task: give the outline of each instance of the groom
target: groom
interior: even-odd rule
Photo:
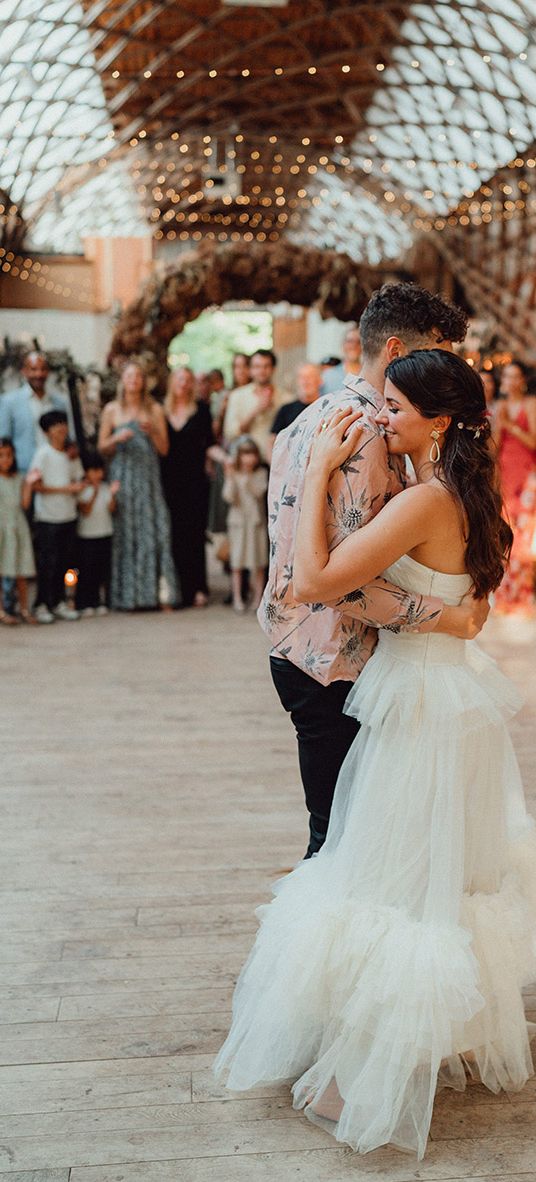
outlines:
[[[383,405],[384,372],[390,361],[414,349],[446,348],[466,337],[467,319],[465,312],[414,284],[391,283],[374,292],[360,322],[363,362],[360,376],[348,376],[342,390],[319,398],[275,439],[269,489],[270,566],[268,582],[257,618],[272,642],[270,661],[273,681],[284,709],[289,713],[297,733],[300,770],[309,814],[310,838],[306,858],[319,851],[325,840],[338,772],[360,725],[342,712],[347,695],[376,645],[378,627],[397,631],[442,632],[471,639],[481,630],[489,610],[487,602],[469,599],[458,607],[446,606],[441,601],[405,591],[380,578],[329,605],[300,603],[293,596],[292,571],[295,532],[303,493],[303,481],[313,434],[320,421],[340,407],[360,408],[371,431],[358,453],[331,476],[326,507],[326,520],[331,549],[374,516],[390,497],[402,490],[405,484],[404,460],[388,455],[386,443],[374,419]]]

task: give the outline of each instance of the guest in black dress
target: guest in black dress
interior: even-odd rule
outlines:
[[[208,499],[208,478],[206,472],[206,452],[213,442],[211,418],[208,406],[195,400],[195,376],[189,367],[180,367],[170,374],[164,407],[169,431],[169,452],[162,462],[162,483],[171,518],[172,550],[181,597],[181,605],[201,607],[207,605],[208,599],[205,552],[205,533],[207,525]]]

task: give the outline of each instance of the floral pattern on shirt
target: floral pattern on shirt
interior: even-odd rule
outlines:
[[[389,456],[381,432],[374,419],[381,405],[381,395],[362,378],[348,377],[344,390],[322,397],[304,411],[295,422],[278,435],[274,449],[268,498],[270,546],[270,570],[266,589],[258,614],[259,622],[272,641],[272,655],[286,658],[324,685],[338,679],[354,681],[375,648],[379,626],[394,631],[414,629],[424,632],[435,628],[442,606],[440,601],[400,589],[381,576],[332,604],[303,604],[295,601],[292,589],[292,567],[296,529],[303,492],[303,481],[313,435],[321,418],[346,405],[363,408],[365,431],[354,454],[331,477],[326,505],[326,526],[329,550],[367,522],[405,485],[405,467],[401,458]]]

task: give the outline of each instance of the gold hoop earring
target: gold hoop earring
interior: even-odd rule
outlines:
[[[441,457],[441,452],[438,441],[440,433],[434,429],[431,433],[431,437],[433,441],[429,455],[429,459],[431,463],[436,464],[438,463]]]

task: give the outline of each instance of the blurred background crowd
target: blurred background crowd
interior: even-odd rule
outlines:
[[[2,624],[73,622],[114,611],[204,609],[212,600],[207,574],[207,546],[226,577],[225,601],[238,613],[259,607],[268,563],[267,494],[270,463],[275,440],[318,396],[341,389],[347,376],[359,373],[361,358],[359,327],[350,323],[341,342],[341,356],[327,356],[320,364],[300,363],[290,381],[278,384],[277,359],[271,348],[259,348],[251,355],[235,353],[228,374],[221,367],[198,373],[182,363],[170,371],[165,389],[152,388],[141,358],[125,358],[115,396],[105,404],[94,426],[93,437],[81,436],[79,419],[69,395],[49,391],[47,355],[34,350],[23,357],[19,387],[0,395],[0,569],[2,596],[0,620]],[[535,604],[536,538],[536,380],[523,363],[514,359],[499,369],[482,369],[506,511],[515,533],[511,565],[494,601],[495,611],[531,615]]]

